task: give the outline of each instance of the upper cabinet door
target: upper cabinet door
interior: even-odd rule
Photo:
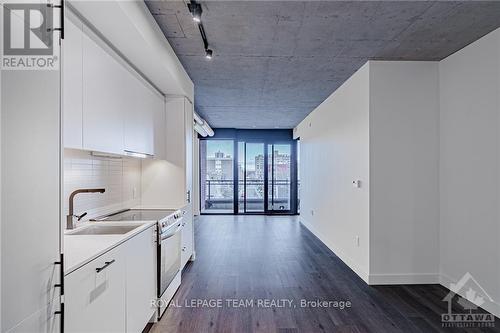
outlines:
[[[82,73],[83,61],[82,55],[83,49],[83,39],[82,26],[81,22],[74,24],[79,21],[69,12],[66,14],[72,18],[66,19],[65,32],[65,36],[62,47],[62,82],[64,122],[63,127],[64,147],[68,148],[83,149],[82,128],[82,119],[83,115],[82,102],[83,72]]]
[[[130,106],[124,94],[124,84],[129,78],[130,74],[122,65],[91,38],[85,33],[83,39],[83,148],[89,150],[120,154],[124,153],[124,111]]]
[[[125,111],[124,134],[124,147],[125,151],[137,153],[142,153],[150,155],[154,155],[154,103],[155,93],[142,82],[132,74],[128,72],[128,76],[124,83],[128,92],[124,97],[128,100],[127,107],[123,110]]]
[[[173,97],[166,99],[166,160],[176,166],[184,170],[186,161],[186,145],[185,122],[186,118],[185,113],[184,97]],[[182,179],[178,179],[184,181],[184,175],[182,175]]]
[[[166,116],[165,99],[159,97],[155,99],[154,112],[154,138],[155,136],[154,147],[155,157],[156,159],[165,160],[166,158]]]

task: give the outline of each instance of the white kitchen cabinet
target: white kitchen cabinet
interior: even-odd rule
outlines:
[[[124,246],[118,246],[71,273],[65,277],[65,300],[66,315],[65,326],[66,332],[125,332],[126,320],[126,297],[125,293],[126,281],[126,255]],[[97,269],[103,269],[99,273]]]
[[[59,289],[61,266],[53,264],[60,259],[60,195],[61,167],[60,163],[61,147],[60,143],[61,127],[60,109],[61,93],[60,71],[56,70],[1,70],[0,78],[1,168],[1,194],[1,263],[0,332],[59,332],[59,315],[54,313],[60,309]],[[59,32],[54,32],[53,37],[54,54],[59,57]],[[25,26],[24,16],[11,15],[12,22],[21,27]],[[46,1],[29,1],[46,7]],[[25,29],[13,29],[15,37]],[[2,9],[7,13],[8,4],[3,2]]]
[[[63,40],[62,55],[62,82],[63,102],[64,118],[63,128],[64,148],[83,149],[83,138],[82,133],[83,125],[82,121],[83,115],[82,93],[83,85],[83,41],[82,24],[71,12],[67,12],[66,16],[65,33],[65,39]]]
[[[162,143],[158,138],[165,135],[164,118],[161,125],[157,124],[158,117],[164,117],[164,98],[147,82],[118,54],[88,27],[84,24],[69,10],[66,15],[67,31],[63,49],[63,65],[62,76],[64,81],[63,98],[64,126],[64,147],[116,154],[137,153],[152,155],[158,154],[158,159],[165,159],[165,139]]]
[[[87,333],[98,332],[141,332],[155,313],[155,309],[150,302],[156,298],[156,262],[156,226],[152,226],[72,272],[65,277],[65,304],[66,308],[65,327],[67,332],[83,332]],[[95,269],[104,268],[99,272]]]
[[[182,231],[182,248],[181,259],[182,267],[184,267],[188,260],[190,260],[194,253],[194,238],[192,197],[193,173],[193,105],[189,100],[185,99],[184,102],[185,130],[184,134],[185,138],[185,179],[186,201],[186,212],[184,216],[185,223],[184,228]]]
[[[185,166],[186,193],[187,199],[186,201],[188,205],[192,206],[192,195],[193,173],[193,115],[194,111],[192,103],[188,99],[184,99],[185,105],[185,124],[184,122],[185,130],[185,153],[184,151],[186,161]],[[190,213],[192,216],[192,209]]]
[[[154,148],[154,156],[156,160],[166,160],[166,117],[165,100],[163,96],[154,100]]]
[[[185,125],[186,117],[186,99],[183,97],[166,97],[166,131],[167,135],[166,140],[166,160],[173,165],[180,167],[179,171],[183,175],[176,175],[179,182],[177,188],[185,189],[185,181],[186,151],[186,123]],[[180,203],[184,203],[184,198]]]
[[[105,50],[106,46],[94,36],[90,30],[84,27],[83,46],[83,148],[89,150],[120,154],[124,153],[124,110],[131,107],[128,100],[124,96],[124,86],[130,74],[112,55]]]
[[[124,110],[124,149],[128,152],[141,153],[150,155],[154,155],[154,109],[155,105],[154,102],[156,97],[155,93],[136,77],[129,73],[129,77],[122,84],[127,87],[124,92],[124,98],[128,100],[127,106]]]
[[[127,256],[126,283],[126,332],[141,332],[154,314],[156,309],[152,306],[151,301],[155,299],[156,295],[156,253],[157,249],[155,239],[156,234],[155,227],[152,227],[134,237],[125,243]]]
[[[193,254],[194,250],[194,233],[193,222],[192,205],[187,205],[185,211],[186,209],[186,213],[183,219],[184,225],[182,230],[181,239],[181,267],[184,267],[191,258]]]
[[[166,97],[166,161],[144,160],[142,166],[142,200],[143,206],[152,207],[161,207],[182,208],[189,204],[192,187],[192,135],[193,131],[192,116],[193,112],[192,105],[185,97]],[[189,136],[191,141],[187,141]]]

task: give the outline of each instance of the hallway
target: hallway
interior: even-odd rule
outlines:
[[[196,261],[186,266],[181,286],[161,320],[149,331],[154,333],[165,332],[308,332],[467,332],[463,329],[441,328],[441,314],[446,312],[448,303],[441,301],[448,291],[439,285],[387,286],[368,286],[335,255],[304,227],[299,222],[299,216],[246,216],[201,216],[195,221]],[[327,307],[316,307],[310,302],[305,308],[302,300],[313,301],[331,301]],[[499,332],[500,324],[497,320],[495,329],[484,329],[480,331]]]

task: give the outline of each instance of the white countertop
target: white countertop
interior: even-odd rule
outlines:
[[[85,223],[73,230],[67,231],[64,236],[64,260],[65,276],[96,258],[122,243],[134,236],[149,228],[157,223],[156,221],[140,221],[128,222],[124,221],[122,222],[93,222]],[[125,234],[91,235],[72,235],[72,233],[84,228],[89,225],[104,225],[136,225],[138,227]]]

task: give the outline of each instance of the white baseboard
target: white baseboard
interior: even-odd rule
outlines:
[[[448,289],[449,290],[451,283],[457,283],[459,279],[455,279],[443,273],[439,273],[391,274],[368,274],[353,260],[348,256],[347,256],[338,248],[332,244],[328,244],[319,232],[306,220],[301,216],[299,221],[339,258],[362,279],[369,285],[395,285],[418,284],[439,284]],[[481,307],[495,316],[500,318],[500,303],[496,301],[485,300]],[[465,297],[465,291],[460,291],[458,295]]]
[[[368,284],[373,285],[387,285],[410,284],[439,284],[440,281],[439,274],[435,273],[419,273],[411,274],[405,273],[407,274],[369,274]]]
[[[360,265],[351,258],[343,253],[341,250],[332,244],[328,244],[325,240],[310,223],[301,216],[300,217],[300,222],[312,233],[326,246],[340,259],[352,270],[362,279],[368,284],[369,277],[366,271],[360,267]]]

